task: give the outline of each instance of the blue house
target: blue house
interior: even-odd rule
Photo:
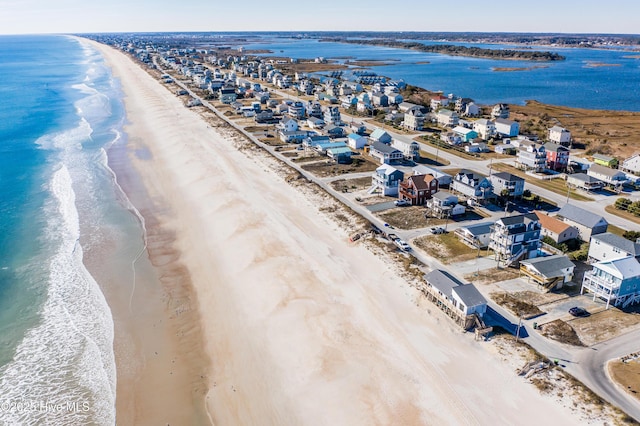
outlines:
[[[640,301],[640,264],[636,258],[629,256],[624,258],[594,263],[592,270],[585,273],[582,284],[581,293],[587,291],[593,293],[594,300],[598,297],[607,301],[607,309],[612,302],[616,306],[626,307],[631,304]]]

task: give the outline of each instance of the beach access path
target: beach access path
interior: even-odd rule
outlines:
[[[436,308],[420,306],[418,294],[389,264],[361,245],[348,244],[345,231],[320,212],[317,206],[269,168],[269,159],[252,158],[237,149],[234,133],[210,126],[122,53],[105,46],[97,46],[121,83],[126,99],[131,157],[165,226],[175,233],[175,246],[196,290],[206,349],[212,364],[206,401],[212,424],[303,424],[307,425],[432,424],[583,424],[581,417],[523,381],[486,346],[461,333]],[[175,406],[158,406],[156,411],[175,410]],[[141,149],[149,155],[135,156]]]

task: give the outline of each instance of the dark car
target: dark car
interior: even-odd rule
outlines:
[[[591,316],[589,312],[583,308],[577,307],[573,307],[569,309],[569,313],[574,316],[577,317],[586,317]]]

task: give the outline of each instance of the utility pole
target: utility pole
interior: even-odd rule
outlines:
[[[522,316],[519,317],[519,322],[517,327],[516,336],[516,342],[520,341],[519,340],[519,335],[520,329],[522,325]]]

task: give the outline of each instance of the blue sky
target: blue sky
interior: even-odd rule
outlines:
[[[0,34],[161,31],[286,31],[337,30],[493,32],[639,33],[640,0],[548,0],[500,2],[427,0],[384,1],[378,0],[322,0],[316,1],[270,0],[103,0],[99,2],[88,0],[0,0]]]

